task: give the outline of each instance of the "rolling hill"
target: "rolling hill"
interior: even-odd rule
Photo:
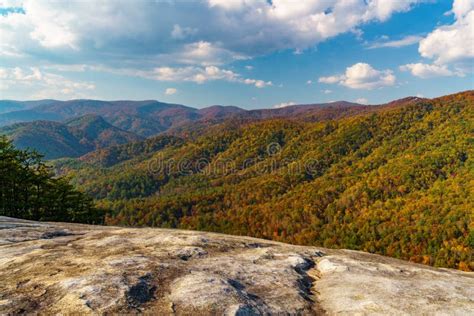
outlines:
[[[58,173],[72,175],[74,184],[95,198],[99,206],[113,210],[106,220],[110,224],[168,227],[211,231],[258,237],[299,244],[362,250],[437,266],[474,270],[473,254],[474,166],[474,90],[434,99],[407,98],[378,107],[365,108],[350,115],[338,115],[328,120],[313,120],[302,115],[298,120],[272,116],[265,120],[227,120],[202,129],[192,137],[172,139],[165,135],[142,144],[121,146],[92,153],[80,159],[65,159],[54,162]],[[351,111],[353,106],[343,106]]]
[[[47,158],[76,157],[95,149],[137,140],[137,135],[143,138],[150,137],[165,133],[187,138],[198,136],[211,127],[230,120],[239,124],[274,118],[286,118],[295,120],[318,121],[344,117],[371,110],[371,107],[345,102],[319,104],[297,105],[280,109],[246,110],[233,106],[221,106],[217,105],[201,109],[197,109],[181,105],[163,103],[151,100],[147,101],[108,101],[86,100],[59,101],[53,100],[29,101],[25,102],[7,100],[0,103],[5,110],[21,108],[21,110],[0,113],[0,133],[10,135],[19,148],[31,147],[45,154]],[[87,118],[95,118],[95,122],[89,122]],[[81,123],[90,125],[78,128]],[[89,129],[83,136],[81,130]],[[35,130],[41,131],[40,135],[36,135]]]
[[[29,101],[25,101],[5,100],[0,100],[0,114],[12,112],[17,111],[25,110],[38,106],[52,103],[58,101],[49,99],[44,99],[46,100]]]
[[[21,110],[5,111],[0,114],[0,126],[9,125],[15,123],[39,120],[48,120],[61,122],[89,114],[101,116],[108,122],[117,127],[145,137],[153,136],[165,131],[195,123],[206,124],[231,118],[243,120],[257,120],[273,118],[298,118],[302,116],[310,117],[311,115],[326,119],[338,117],[341,113],[359,111],[369,107],[353,103],[341,102],[318,104],[299,105],[278,109],[246,110],[233,106],[223,106],[217,105],[201,109],[194,108],[182,105],[164,103],[152,100],[140,101],[114,101],[82,100],[60,101],[50,100],[21,102],[17,101],[0,101],[0,108],[11,109],[20,108]]]
[[[49,121],[37,121],[14,124],[6,127],[0,128],[0,133],[13,140],[14,144],[21,149],[32,148],[45,155],[45,159],[54,159],[64,157],[79,157],[91,151],[104,147],[132,142],[142,140],[143,138],[133,133],[122,130],[111,125],[99,116],[89,115],[69,120],[64,123]]]

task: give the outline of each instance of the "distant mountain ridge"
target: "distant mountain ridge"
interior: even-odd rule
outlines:
[[[185,137],[199,134],[212,125],[220,124],[228,120],[242,123],[275,118],[286,118],[316,121],[338,118],[342,116],[350,115],[366,110],[367,106],[346,102],[340,102],[320,104],[298,105],[278,109],[247,110],[234,106],[216,105],[201,109],[194,108],[178,104],[163,103],[154,100],[134,101],[116,101],[82,100],[60,101],[55,100],[23,101],[0,100],[0,133],[9,136],[19,148],[33,148],[44,154],[47,159],[53,159],[65,157],[79,157],[93,150],[140,140],[164,133]]]
[[[214,106],[199,110],[179,105],[161,104],[155,101],[144,101],[128,106],[128,101],[109,102],[85,100],[78,103],[45,104],[32,109],[39,112],[66,116],[99,110],[102,114],[86,114],[59,122],[39,121],[15,124],[0,130],[18,143],[49,152],[48,158],[78,157],[51,161],[56,173],[70,176],[73,184],[95,199],[99,207],[114,210],[106,220],[110,224],[183,228],[246,235],[306,245],[322,245],[368,251],[427,264],[473,271],[472,251],[474,240],[471,224],[473,169],[473,150],[474,94],[472,90],[433,99],[410,97],[375,106],[367,106],[344,102],[325,104],[297,105],[285,108],[247,111],[236,107]],[[157,136],[144,137],[109,124],[111,119],[123,120],[136,130],[163,129]],[[144,120],[151,125],[140,125]]]
[[[73,100],[69,101],[56,101],[39,105],[34,107],[0,114],[0,126],[9,125],[13,123],[26,122],[37,120],[42,120],[63,121],[89,114],[100,115],[109,123],[119,128],[133,132],[145,137],[153,135],[163,131],[167,129],[178,120],[185,120],[192,117],[192,113],[198,110],[180,105],[163,103],[151,100],[145,101],[111,101],[89,100]],[[0,109],[3,108],[4,101],[0,101]]]
[[[94,198],[98,206],[115,211],[107,220],[108,224],[191,229],[257,237],[299,244],[355,249],[437,266],[473,271],[472,250],[474,246],[472,223],[474,172],[474,90],[432,99],[411,98],[359,111],[354,115],[318,122],[307,121],[305,115],[248,122],[232,119],[197,130],[190,136],[163,135],[132,144],[115,146],[92,152],[77,159],[63,159],[52,162],[57,173],[70,175],[74,184]]]
[[[329,108],[340,110],[350,108],[365,108],[366,106],[354,103],[341,102],[301,105],[296,105],[278,109],[247,110],[234,106],[228,106],[216,105],[201,109],[191,107],[178,104],[165,103],[153,100],[135,101],[116,101],[82,100],[61,101],[51,100],[21,102],[21,101],[0,100],[0,127],[16,123],[40,120],[63,121],[89,114],[100,115],[108,122],[117,127],[145,137],[156,135],[164,131],[182,126],[189,123],[222,120],[234,117],[242,119],[263,119],[296,116]]]
[[[16,145],[21,148],[31,147],[45,154],[47,159],[82,156],[93,150],[140,140],[165,133],[185,138],[197,137],[209,128],[230,121],[229,126],[269,119],[288,119],[306,122],[314,122],[338,119],[380,109],[384,107],[394,107],[423,99],[415,97],[409,97],[385,104],[368,106],[345,101],[326,103],[293,105],[282,108],[247,110],[234,106],[215,105],[200,109],[178,104],[165,103],[154,100],[132,101],[127,100],[109,101],[82,99],[66,101],[50,100],[26,101],[0,100],[0,133],[11,137]]]
[[[142,137],[133,133],[122,130],[106,122],[102,117],[94,115],[85,115],[85,116],[73,119],[63,123],[51,121],[44,121],[40,120],[31,122],[17,123],[6,127],[0,128],[0,134],[3,134],[12,139],[16,146],[21,149],[31,148],[36,150],[45,155],[45,159],[54,159],[64,157],[79,157],[89,152],[100,148],[142,140]]]
[[[0,100],[0,114],[28,109],[33,107],[42,105],[54,102],[57,102],[57,100],[47,99],[44,100],[28,101],[3,100]]]

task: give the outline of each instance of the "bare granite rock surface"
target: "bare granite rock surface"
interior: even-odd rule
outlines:
[[[0,217],[0,314],[40,313],[49,314],[92,314],[141,313],[161,315],[312,315],[316,314],[367,315],[474,315],[474,274],[448,269],[438,269],[362,252],[297,246],[252,238],[201,232],[165,229],[108,227],[63,223],[44,223]]]

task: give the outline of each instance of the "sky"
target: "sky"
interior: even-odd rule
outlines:
[[[45,99],[157,100],[197,107],[216,105],[236,105],[247,109],[281,107],[293,104],[329,102],[343,100],[367,104],[378,104],[409,96],[435,97],[474,88],[474,0],[223,0],[179,1],[165,0],[91,1],[0,0],[0,99],[30,100]]]

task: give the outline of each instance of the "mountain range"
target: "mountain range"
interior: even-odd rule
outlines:
[[[281,117],[297,117],[301,115],[317,115],[321,112],[327,112],[328,117],[335,116],[334,111],[339,111],[351,109],[363,109],[368,107],[359,104],[342,101],[329,103],[297,105],[274,109],[247,110],[234,106],[226,106],[216,105],[200,109],[182,105],[165,103],[153,100],[137,101],[114,101],[82,100],[60,101],[54,100],[22,101],[0,100],[0,126],[10,125],[14,123],[42,120],[62,121],[90,114],[100,115],[111,124],[125,130],[130,131],[145,137],[152,136],[169,129],[191,122],[198,122],[225,119],[231,117],[238,117],[242,119],[265,119]]]
[[[154,101],[101,101],[87,100],[59,101],[47,100],[25,103],[9,101],[5,107],[22,109],[1,114],[0,119],[25,121],[2,127],[0,133],[7,135],[19,148],[35,148],[46,155],[58,175],[67,175],[73,185],[95,200],[97,207],[107,210],[106,223],[116,225],[151,226],[202,230],[257,237],[298,244],[362,250],[437,266],[473,270],[474,231],[472,227],[473,192],[474,90],[433,99],[410,97],[380,105],[368,106],[346,102],[322,104],[297,105],[276,109],[246,110],[236,107],[216,106],[200,109]],[[31,120],[45,117],[51,120]]]
[[[341,108],[321,107],[316,112],[308,111],[299,112],[302,106],[273,110],[248,111],[252,114],[266,115],[267,119],[226,119],[203,127],[196,122],[178,133],[165,133],[142,141],[99,149],[77,159],[64,159],[53,161],[57,174],[72,176],[74,185],[95,199],[99,207],[111,210],[105,222],[116,225],[151,226],[211,231],[270,239],[298,244],[355,249],[437,266],[473,270],[474,233],[472,219],[474,183],[474,90],[434,99],[406,98],[380,106],[366,107],[342,104]],[[291,112],[289,118],[282,114]]]
[[[46,159],[54,159],[64,157],[79,157],[93,150],[114,145],[122,144],[139,141],[145,138],[136,134],[122,130],[106,122],[102,117],[89,114],[76,118],[67,120],[64,122],[47,121],[41,120],[21,123],[17,123],[1,128],[0,133],[13,140],[14,144],[20,149],[32,148],[43,154]]]
[[[283,118],[308,121],[316,121],[340,118],[369,110],[369,106],[340,101],[332,103],[297,105],[276,109],[246,110],[233,106],[222,106],[216,105],[201,109],[175,104],[164,103],[152,100],[144,101],[114,101],[80,100],[63,101],[51,100],[28,101],[24,102],[19,101],[3,100],[0,104],[0,133],[9,136],[19,148],[32,147],[50,159],[69,157],[78,157],[95,149],[142,139],[164,133],[185,136],[198,135],[210,126],[229,120],[248,122],[268,119]]]

